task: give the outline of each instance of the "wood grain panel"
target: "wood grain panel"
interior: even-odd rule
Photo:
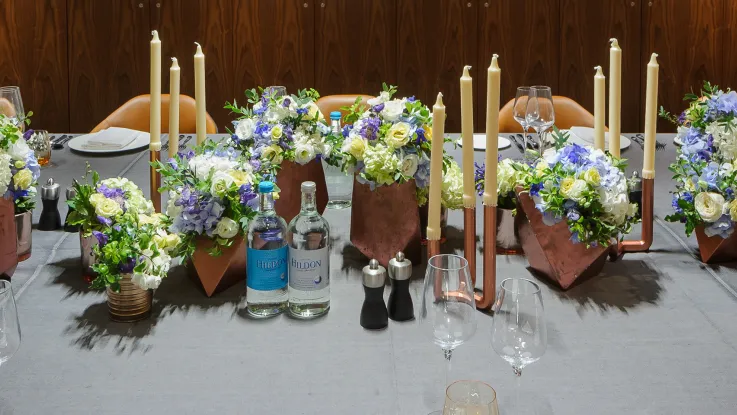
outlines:
[[[170,57],[176,57],[181,68],[181,93],[194,97],[194,63],[193,59],[196,49],[194,42],[200,43],[205,54],[207,111],[214,119],[220,131],[225,131],[225,127],[230,125],[231,117],[223,107],[225,101],[232,101],[235,96],[233,62],[233,0],[152,0],[151,5],[152,27],[158,30],[162,42],[163,92],[169,92],[169,68],[171,64]]]
[[[567,96],[575,100],[593,113],[593,86],[594,66],[601,65],[607,78],[609,74],[609,38],[616,37],[622,49],[622,131],[627,132],[643,131],[641,120],[643,108],[641,104],[640,83],[644,67],[641,63],[641,0],[602,0],[595,2],[588,2],[577,0],[561,0],[561,53],[559,87],[556,94]]]
[[[242,91],[259,86],[284,85],[290,94],[301,88],[314,87],[314,18],[315,8],[320,6],[313,0],[273,0],[265,1],[243,0],[234,0],[235,8],[234,12],[235,84],[238,99],[244,99]]]
[[[501,106],[515,97],[517,87],[525,85],[546,85],[551,87],[554,94],[558,91],[558,79],[560,55],[559,8],[559,0],[488,0],[482,1],[480,14],[479,35],[480,40],[477,64],[484,76],[494,53],[499,54],[499,64],[502,70],[501,89]],[[476,119],[485,119],[486,82],[476,82],[477,101],[483,105],[477,105]]]
[[[126,101],[136,95],[148,93],[149,87],[149,45],[150,39],[149,0],[107,0],[103,2],[83,0],[68,0],[68,31],[70,106],[70,130],[75,133],[88,131]]]
[[[315,13],[315,88],[323,95],[349,93],[378,94],[381,89],[382,82],[397,84],[397,37],[397,0],[322,0]]]
[[[644,102],[646,72],[645,67],[652,52],[658,53],[658,60],[660,64],[658,104],[664,106],[669,112],[680,113],[684,108],[683,95],[691,90],[698,92],[704,80],[721,79],[723,51],[720,47],[720,34],[719,29],[724,23],[724,7],[723,0],[653,0],[643,4],[644,35],[642,53],[642,102]],[[662,119],[658,126],[659,132],[668,132],[675,131],[675,127]]]
[[[722,76],[719,82],[720,87],[727,88],[737,89],[737,2],[733,1],[723,1],[724,13],[724,21],[721,30],[722,46],[717,48],[724,54],[722,65]]]
[[[459,81],[465,65],[473,65],[473,76],[477,85],[486,81],[478,79],[479,70],[476,66],[478,2],[467,0],[427,0],[420,2],[413,0],[399,0],[398,13],[398,60],[399,70],[398,77],[399,95],[406,96],[415,95],[431,108],[439,91],[442,92],[447,114],[446,132],[460,132],[460,90]],[[473,104],[478,108],[478,100]],[[475,125],[480,125],[475,118]]]
[[[67,30],[66,9],[66,0],[42,0],[24,1],[0,0],[0,85],[16,85],[20,87],[25,110],[34,112],[31,127],[53,131],[68,131],[69,127],[68,114],[67,55],[66,34]]]

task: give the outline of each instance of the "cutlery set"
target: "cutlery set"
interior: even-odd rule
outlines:
[[[52,149],[56,149],[56,150],[64,148],[64,144],[71,140],[73,137],[73,135],[69,135],[65,134],[58,137],[54,136],[50,139],[50,143],[52,144]]]
[[[634,141],[643,149],[644,149],[644,139],[645,139],[643,134],[636,134],[630,138]],[[661,151],[665,150],[666,144],[656,140],[656,151]]]
[[[510,134],[509,138],[517,147],[520,152],[524,154],[525,145],[524,134]],[[534,150],[539,149],[539,144],[532,140],[532,136],[528,135],[527,145],[527,149]]]
[[[169,141],[168,141],[162,146],[162,150],[167,150],[169,147]],[[185,136],[184,134],[180,134],[179,137],[180,141],[181,140],[186,137]],[[181,145],[183,146],[185,143],[189,141],[189,135],[188,138],[185,142],[180,144]]]

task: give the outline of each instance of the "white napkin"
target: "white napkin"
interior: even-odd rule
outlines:
[[[133,142],[142,134],[149,134],[144,132],[125,128],[113,127],[89,135],[86,142],[80,146],[85,149],[110,150],[122,150]]]

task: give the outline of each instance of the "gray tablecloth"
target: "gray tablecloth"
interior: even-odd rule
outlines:
[[[416,323],[393,323],[382,332],[364,331],[358,321],[363,297],[360,269],[368,262],[349,243],[350,210],[328,211],[325,215],[332,227],[332,300],[330,314],[316,321],[296,321],[284,316],[265,321],[248,320],[242,313],[244,286],[236,286],[212,298],[206,298],[199,287],[177,268],[156,293],[153,318],[133,325],[109,322],[104,293],[89,290],[80,274],[78,237],[60,232],[34,232],[33,257],[21,265],[13,278],[23,333],[22,349],[0,368],[0,413],[5,414],[210,414],[423,414],[439,408],[443,397],[444,363],[442,352],[422,335]],[[694,259],[695,240],[684,236],[681,224],[666,224],[660,219],[670,211],[670,176],[666,167],[676,154],[670,136],[660,135],[668,149],[657,153],[656,218],[654,248],[647,254],[628,254],[622,261],[607,264],[603,274],[564,292],[542,283],[549,342],[546,356],[526,369],[519,390],[521,404],[538,414],[699,414],[734,413],[737,406],[737,303],[734,297],[737,278],[733,265],[706,267]],[[502,413],[512,413],[516,386],[511,368],[490,349],[491,315],[480,313],[477,335],[455,351],[450,379],[481,379],[497,389]],[[135,181],[148,193],[147,152],[95,159],[64,150],[53,152],[53,167],[42,170],[42,180],[52,176],[64,187],[83,174],[85,159],[105,177],[123,175]],[[530,277],[524,257],[500,256],[498,278]],[[451,211],[444,252],[462,252],[462,215]],[[630,171],[641,168],[642,150],[635,144],[622,155],[630,159]],[[422,283],[421,266],[416,266],[412,290],[415,300]],[[514,146],[502,152],[505,157],[521,156]],[[483,152],[474,153],[477,161],[483,161]],[[459,158],[461,149],[449,149]]]

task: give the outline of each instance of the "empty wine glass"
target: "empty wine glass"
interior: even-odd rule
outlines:
[[[446,361],[445,386],[448,382],[452,353],[454,349],[469,339],[475,334],[477,326],[473,286],[471,282],[468,263],[465,258],[455,255],[444,254],[434,256],[428,260],[428,265],[425,277],[418,321],[422,328],[433,341],[437,345],[443,350]]]
[[[21,339],[21,335],[15,302],[10,281],[0,279],[0,366],[11,358],[19,348]]]
[[[529,125],[527,121],[527,108],[531,90],[531,88],[527,86],[523,86],[517,88],[513,109],[513,117],[522,127],[524,134],[524,139],[523,139],[525,151],[525,159],[527,159],[528,151],[527,153],[528,145],[528,135]]]
[[[543,303],[539,285],[529,279],[512,278],[503,280],[494,307],[495,312],[492,325],[492,346],[496,353],[511,365],[517,377],[517,407],[519,408],[519,385],[522,371],[525,367],[541,358],[546,351],[547,343],[547,335]]]
[[[526,119],[528,126],[533,128],[537,132],[539,144],[538,147],[539,154],[541,157],[546,148],[547,142],[545,138],[545,132],[553,126],[555,122],[555,112],[553,102],[552,93],[550,87],[544,86],[533,86],[530,90],[526,114]]]
[[[4,86],[0,88],[0,113],[8,117],[11,121],[14,124],[24,132],[24,125],[25,115],[19,86]]]
[[[498,415],[499,413],[495,390],[488,384],[478,381],[461,380],[453,383],[447,387],[443,415]]]
[[[286,87],[282,86],[270,86],[266,88],[265,87],[265,92],[270,96],[274,98],[279,98],[286,95],[287,92]]]

